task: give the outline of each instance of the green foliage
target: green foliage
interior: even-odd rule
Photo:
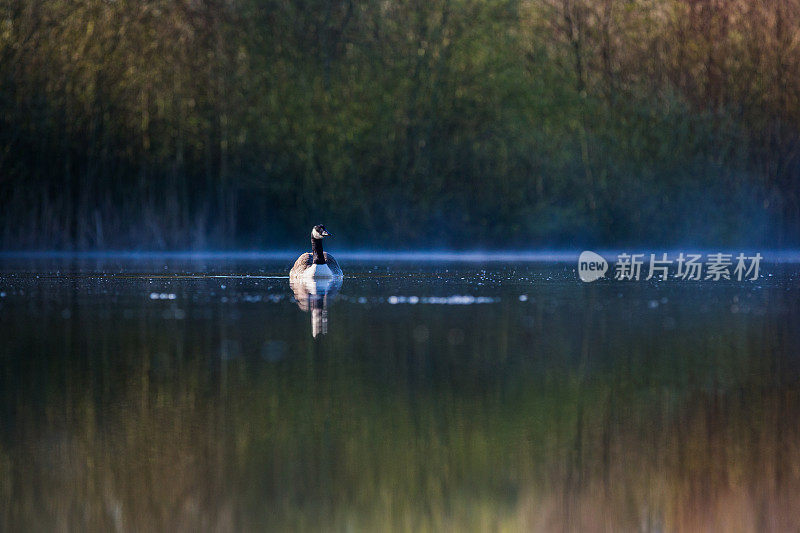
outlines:
[[[666,244],[787,243],[800,234],[800,186],[796,147],[800,122],[800,61],[787,38],[800,20],[781,6],[676,2],[457,0],[378,2],[371,0],[145,2],[92,0],[83,2],[51,1],[35,3],[0,2],[0,241],[4,247],[125,247],[280,246],[296,240],[314,220],[346,228],[344,245],[371,246],[388,237],[395,246],[503,246],[533,244],[660,242]]]

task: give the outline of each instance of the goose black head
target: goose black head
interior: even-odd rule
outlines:
[[[324,225],[315,225],[312,230],[311,234],[312,238],[317,239],[321,239],[328,236],[332,235],[325,229]]]

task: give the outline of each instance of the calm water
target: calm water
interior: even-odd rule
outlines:
[[[763,278],[754,282],[579,282],[573,263],[340,260],[349,276],[324,296],[319,288],[291,287],[285,275],[292,260],[147,259],[0,259],[0,530],[502,530],[798,530],[800,522],[800,264],[762,264]]]

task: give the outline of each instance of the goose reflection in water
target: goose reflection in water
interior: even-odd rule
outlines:
[[[337,293],[342,284],[342,277],[336,278],[306,279],[300,278],[290,279],[290,285],[299,308],[306,312],[311,312],[312,334],[314,338],[327,334],[328,327],[327,310],[329,299]]]

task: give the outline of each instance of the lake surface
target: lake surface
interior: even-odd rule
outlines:
[[[292,258],[159,257],[4,257],[0,265],[0,530],[199,530],[550,530],[798,530],[800,519],[800,265],[789,261],[763,264],[758,281],[578,281],[576,256],[567,262],[504,260],[339,258],[348,277],[329,291],[291,287],[286,276]]]

